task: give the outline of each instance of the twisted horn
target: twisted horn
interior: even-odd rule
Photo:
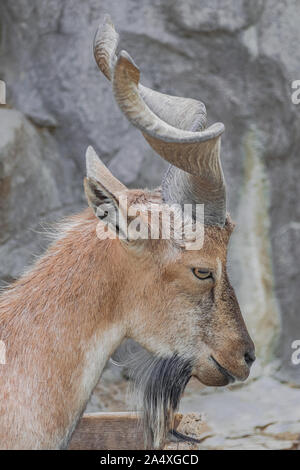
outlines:
[[[114,63],[117,58],[115,53],[118,44],[119,36],[114,27],[109,15],[105,15],[104,22],[100,24],[95,34],[94,41],[94,55],[97,65],[108,80],[111,80]]]
[[[206,117],[205,106],[199,101],[162,94],[145,87],[139,84],[140,74],[139,70],[127,52],[121,51],[117,58],[115,54],[118,41],[118,36],[108,16],[103,26],[98,29],[94,43],[95,57],[98,65],[105,75],[113,80],[113,89],[115,98],[120,108],[132,124],[139,128],[148,142],[155,151],[171,164],[163,180],[162,187],[163,198],[167,202],[184,204],[188,203],[199,204],[204,204],[205,220],[206,225],[224,225],[226,217],[226,195],[224,178],[220,160],[220,137],[224,130],[223,123],[217,123],[205,129]]]

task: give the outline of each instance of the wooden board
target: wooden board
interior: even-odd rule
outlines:
[[[110,450],[143,449],[143,440],[142,433],[137,413],[123,412],[113,413],[103,412],[93,413],[84,414],[75,431],[69,444],[69,449],[78,450]]]
[[[129,412],[100,412],[98,413],[92,413],[84,414],[75,430],[69,445],[68,449],[73,450],[133,450],[144,449],[143,440],[143,435],[138,413]],[[176,418],[175,427],[179,424],[182,415],[178,414]]]

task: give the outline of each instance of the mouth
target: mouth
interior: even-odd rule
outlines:
[[[213,362],[217,368],[228,381],[228,383],[234,383],[235,381],[235,377],[231,375],[228,371],[217,362],[213,356],[210,356],[210,358]]]

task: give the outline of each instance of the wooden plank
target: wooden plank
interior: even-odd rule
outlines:
[[[78,425],[73,435],[68,448],[74,450],[110,450],[143,449],[143,437],[137,413],[125,412],[112,413],[106,412],[101,412],[97,413],[89,413],[84,415]]]
[[[144,449],[143,439],[143,435],[138,413],[130,412],[100,412],[96,413],[88,413],[83,415],[71,439],[68,449],[73,450],[133,450]],[[176,418],[175,427],[179,424],[182,415],[178,414]]]

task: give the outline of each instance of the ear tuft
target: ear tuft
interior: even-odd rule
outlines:
[[[85,192],[89,205],[93,210],[97,218],[105,223],[111,230],[113,234],[119,238],[126,239],[127,237],[127,214],[123,215],[122,210],[120,210],[118,198],[114,195],[98,181],[93,178],[84,178],[84,184]]]
[[[86,177],[84,180],[84,186],[85,192],[88,202],[90,206],[94,210],[95,214],[101,205],[118,205],[115,196],[108,191],[104,186],[95,179],[91,177]]]

